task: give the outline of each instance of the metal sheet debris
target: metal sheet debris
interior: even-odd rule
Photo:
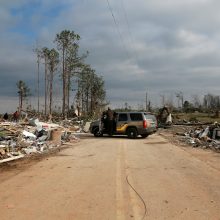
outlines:
[[[206,127],[202,126],[194,128],[191,129],[186,132],[176,132],[177,137],[178,136],[182,136],[178,139],[181,141],[191,145],[194,147],[210,148],[211,149],[218,151],[220,150],[220,126],[219,124],[215,122],[214,124],[207,126]]]

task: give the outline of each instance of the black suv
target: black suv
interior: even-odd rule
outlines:
[[[115,117],[113,123],[113,135],[126,135],[130,138],[137,138],[138,135],[141,135],[141,137],[145,138],[149,135],[153,133],[154,133],[154,128],[151,127],[151,124],[147,118],[147,113],[143,112],[115,112]],[[103,136],[103,134],[108,134],[108,125],[107,127],[105,121],[101,120],[97,120],[97,121],[92,122],[90,126],[90,132],[96,137]]]

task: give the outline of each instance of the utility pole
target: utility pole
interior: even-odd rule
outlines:
[[[146,91],[146,111],[148,111],[148,95]]]
[[[162,95],[161,93],[160,97],[162,98],[162,106],[166,105],[165,104],[165,95]]]
[[[178,98],[178,109],[179,107],[179,103],[181,100],[181,106],[182,104],[181,108],[183,108],[183,100],[184,102],[183,97],[183,92],[179,91],[181,92],[176,93],[176,97]]]

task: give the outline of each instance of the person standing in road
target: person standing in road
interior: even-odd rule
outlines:
[[[108,120],[108,132],[110,136],[113,134],[113,119],[114,117],[113,112],[108,106],[107,114],[108,118],[107,116]]]

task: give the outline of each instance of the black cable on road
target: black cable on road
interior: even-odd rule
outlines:
[[[144,220],[144,219],[147,214],[147,209],[146,204],[144,200],[141,196],[130,183],[128,179],[128,174],[126,177],[126,180],[128,184],[137,195],[140,199],[144,205],[144,210],[145,208],[144,214],[142,218],[142,220]]]

